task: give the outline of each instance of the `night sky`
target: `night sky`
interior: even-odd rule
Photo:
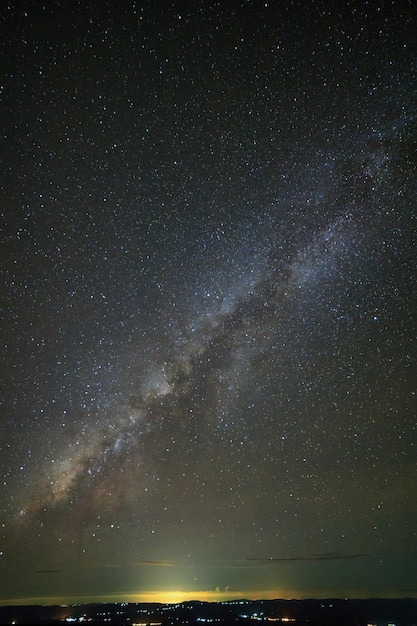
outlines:
[[[417,180],[417,13],[413,1],[177,1],[4,0],[0,8],[2,167],[1,244],[0,603],[71,602],[82,600],[152,600],[293,597],[417,596],[417,268],[415,247]]]

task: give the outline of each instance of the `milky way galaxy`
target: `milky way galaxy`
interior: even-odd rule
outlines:
[[[416,148],[415,19],[410,3],[347,3],[338,13],[328,2],[308,3],[300,20],[300,3],[128,2],[115,9],[111,3],[8,3],[1,9],[3,58],[7,58],[4,83],[5,190],[2,212],[2,470],[1,602],[190,598],[414,596],[417,588],[413,559],[416,554],[416,277],[415,248]]]
[[[53,459],[47,475],[34,490],[33,502],[19,514],[24,516],[62,502],[71,501],[82,483],[90,499],[97,491],[101,499],[96,505],[98,512],[103,506],[102,498],[108,500],[104,508],[111,508],[113,502],[128,497],[125,491],[144,481],[149,472],[155,481],[154,457],[164,464],[176,459],[181,450],[192,457],[195,447],[215,448],[220,441],[233,456],[234,438],[245,430],[245,419],[238,425],[240,391],[249,387],[256,401],[256,392],[249,383],[265,361],[269,364],[268,378],[279,378],[286,374],[280,363],[286,350],[286,335],[293,324],[298,324],[299,307],[309,296],[309,290],[320,288],[319,282],[328,280],[355,247],[351,231],[359,232],[347,219],[343,224],[339,221],[313,236],[312,242],[288,261],[284,271],[273,257],[276,253],[272,247],[266,251],[263,267],[255,268],[250,261],[232,295],[230,287],[223,288],[216,279],[218,291],[214,297],[207,290],[204,294],[208,302],[198,318],[184,324],[187,330],[177,336],[164,338],[166,358],[163,362],[150,364],[150,369],[132,380],[130,387],[136,391],[128,397],[119,396],[108,410],[99,411],[88,432],[84,426],[76,441],[71,441],[59,459]],[[245,250],[246,241],[233,244]],[[252,229],[248,227],[248,239],[255,237]],[[250,402],[252,395],[245,395],[245,402]],[[254,409],[255,401],[245,408]],[[322,302],[318,301],[315,306],[322,308]],[[252,438],[242,435],[249,443]],[[141,355],[135,357],[140,364]]]

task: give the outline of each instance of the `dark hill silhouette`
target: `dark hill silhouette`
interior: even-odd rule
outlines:
[[[357,600],[333,599],[280,600],[238,600],[220,603],[195,601],[171,604],[149,603],[86,604],[69,606],[0,606],[0,624],[48,624],[79,623],[125,625],[135,623],[146,624],[202,626],[206,624],[244,626],[268,625],[289,623],[295,626],[365,626],[371,624],[375,626],[417,626],[417,599],[363,599]]]

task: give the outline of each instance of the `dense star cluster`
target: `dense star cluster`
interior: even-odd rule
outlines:
[[[3,100],[2,289],[1,535],[0,550],[1,602],[90,598],[166,598],[169,591],[185,598],[347,596],[412,596],[417,593],[416,439],[417,286],[416,257],[417,138],[416,101],[417,20],[411,2],[326,2],[184,1],[62,2],[7,2],[0,8]]]

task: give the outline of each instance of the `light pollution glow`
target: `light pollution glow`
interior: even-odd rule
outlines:
[[[105,595],[39,596],[20,598],[14,598],[0,602],[0,606],[13,605],[41,605],[45,606],[56,605],[68,606],[80,604],[99,603],[150,603],[173,604],[192,601],[209,602],[221,602],[245,600],[268,600],[281,599],[288,600],[292,599],[297,600],[307,599],[311,597],[323,599],[339,596],[334,594],[334,590],[328,589],[319,594],[312,590],[303,590],[303,594],[297,589],[281,588],[246,591],[226,589],[222,590],[218,588],[214,590],[197,590],[189,591],[180,589],[152,590],[141,592],[125,592],[117,591]],[[367,598],[369,594],[353,589],[348,591],[343,597]],[[391,597],[390,593],[380,594],[380,598]]]
[[[284,592],[278,589],[248,592],[216,589],[212,590],[189,591],[172,589],[170,590],[154,590],[137,593],[131,593],[117,592],[101,595],[47,596],[9,599],[0,603],[0,605],[42,605],[46,606],[53,605],[69,605],[95,603],[154,603],[173,604],[190,601],[213,602],[220,602],[244,599],[255,600],[259,598],[266,599],[282,598],[287,599],[300,599],[300,592],[287,590]]]

